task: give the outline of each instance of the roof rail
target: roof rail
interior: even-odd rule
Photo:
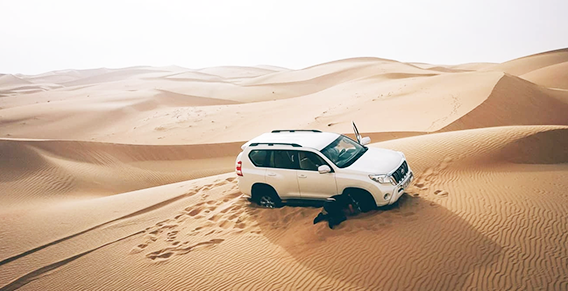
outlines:
[[[252,143],[248,146],[255,147],[253,146],[264,145],[272,146],[277,145],[286,145],[294,147],[302,147],[301,145],[294,143],[282,143],[260,142],[255,142],[257,143]]]
[[[274,130],[270,132],[272,133],[289,132],[310,132],[321,133],[321,131],[320,130],[310,129],[295,129],[291,130]]]

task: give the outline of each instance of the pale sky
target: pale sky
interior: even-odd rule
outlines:
[[[60,69],[115,68],[142,65],[160,66],[177,65],[193,69],[226,65],[273,65],[296,69],[344,58],[365,56],[386,58],[407,62],[422,62],[436,64],[455,64],[473,62],[500,62],[540,52],[568,47],[568,0],[494,0],[438,0],[314,1],[304,0],[268,1],[207,0],[193,1],[127,1],[47,0],[39,1],[17,0],[0,0],[0,73],[14,73],[35,74]]]

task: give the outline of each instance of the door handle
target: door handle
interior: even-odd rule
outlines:
[[[298,175],[299,178],[307,178],[307,176],[303,174]]]
[[[276,176],[276,173],[267,173],[268,176]]]

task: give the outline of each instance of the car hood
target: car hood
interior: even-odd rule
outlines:
[[[402,153],[395,151],[386,149],[369,147],[368,149],[358,160],[345,169],[373,174],[387,174],[396,169],[400,165],[403,158]]]

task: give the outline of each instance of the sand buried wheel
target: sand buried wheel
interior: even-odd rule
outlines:
[[[276,207],[276,203],[273,198],[273,197],[269,195],[264,195],[266,196],[262,196],[259,200],[259,205],[263,207],[270,208],[274,208]]]

